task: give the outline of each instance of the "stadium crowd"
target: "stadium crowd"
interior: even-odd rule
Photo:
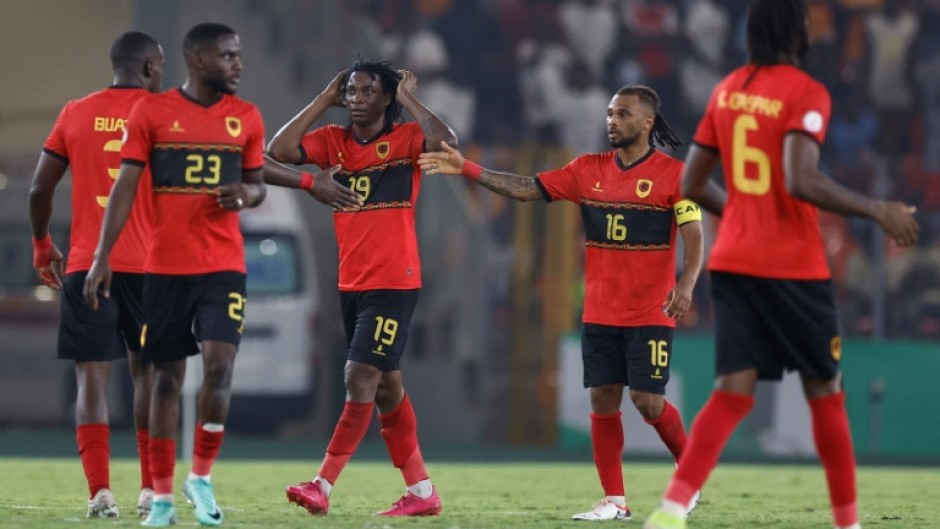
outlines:
[[[542,153],[542,170],[568,155],[609,149],[603,127],[579,117],[604,112],[611,92],[628,83],[643,83],[658,90],[673,127],[686,144],[675,156],[682,158],[715,82],[747,57],[743,39],[746,0],[360,0],[349,4],[360,31],[379,55],[415,72],[421,80],[419,91],[423,100],[455,129],[464,144],[474,144],[482,157],[496,167],[512,168],[522,152]],[[923,242],[913,249],[899,249],[880,238],[871,224],[822,215],[845,334],[870,335],[873,331],[873,283],[870,277],[876,252],[887,252],[884,293],[887,305],[886,336],[940,336],[940,86],[940,35],[926,29],[940,26],[940,3],[936,0],[810,0],[810,25],[813,47],[804,69],[831,89],[834,115],[824,148],[822,166],[832,176],[853,189],[882,196],[895,196],[918,206]],[[686,322],[697,327],[711,325],[706,303],[701,303],[699,316]],[[500,219],[492,219],[494,227],[510,224]],[[508,208],[500,208],[497,215],[508,215]]]

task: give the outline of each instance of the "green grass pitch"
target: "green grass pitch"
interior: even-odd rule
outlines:
[[[392,520],[373,517],[373,513],[390,505],[404,491],[400,475],[389,463],[352,461],[334,488],[330,515],[316,518],[287,502],[283,493],[285,485],[310,478],[316,467],[315,461],[255,461],[222,459],[216,463],[213,476],[217,497],[226,517],[222,527],[391,529],[397,527],[429,527],[445,529],[522,528],[568,528],[591,523],[570,521],[571,514],[589,509],[602,495],[591,463],[447,463],[430,461],[427,466],[444,502],[444,513],[437,518]],[[811,465],[750,465],[728,464],[718,467],[707,486],[701,504],[690,520],[691,529],[743,528],[800,529],[832,528],[822,469]],[[0,528],[138,527],[133,508],[139,484],[136,461],[120,459],[112,463],[111,480],[123,517],[117,520],[85,520],[86,491],[78,457],[71,459],[0,459]],[[940,471],[935,468],[862,467],[859,472],[860,512],[865,529],[940,528]],[[645,516],[655,507],[673,468],[670,464],[627,461],[624,465],[628,499],[635,518],[627,525],[639,528]],[[195,526],[191,508],[178,499],[180,526]],[[188,469],[186,462],[177,465],[177,483]]]

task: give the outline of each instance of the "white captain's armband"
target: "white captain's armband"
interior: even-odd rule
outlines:
[[[673,207],[678,226],[680,226],[686,223],[696,221],[701,221],[702,215],[700,206],[696,203],[687,199],[683,199],[676,203]]]

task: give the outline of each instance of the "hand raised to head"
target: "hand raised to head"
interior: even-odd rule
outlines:
[[[343,97],[344,82],[350,69],[344,69],[338,73],[321,93],[323,96],[328,97],[332,104],[332,106],[345,107],[345,101]]]
[[[398,73],[402,75],[400,82],[399,80],[398,91],[400,92],[404,91],[411,94],[414,94],[417,84],[417,78],[413,72],[406,70],[398,70]]]

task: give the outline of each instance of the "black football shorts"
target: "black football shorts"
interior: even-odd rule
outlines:
[[[674,329],[666,326],[649,326],[623,327],[584,323],[581,343],[585,388],[611,384],[622,384],[634,390],[657,394],[664,394],[669,377]]]
[[[716,373],[722,375],[756,367],[761,380],[781,380],[784,370],[797,371],[807,377],[830,379],[836,377],[841,356],[841,342],[830,280],[792,280],[763,278],[723,272],[711,272],[711,286],[716,322]]]
[[[420,289],[402,290],[378,289],[358,292],[341,292],[341,305],[348,348],[348,359],[354,361],[371,365],[385,372],[399,369],[400,360],[407,341],[409,327],[420,293]]]
[[[140,335],[143,322],[142,309],[143,274],[113,272],[110,297],[106,299],[99,294],[99,308],[93,311],[87,304],[83,296],[83,290],[87,271],[68,273],[63,279],[60,312],[60,322],[58,340],[58,358],[79,361],[110,361],[126,357],[128,350],[140,352]]]
[[[199,353],[198,342],[209,341],[220,341],[238,346],[243,332],[246,303],[246,275],[239,272],[226,271],[201,274],[183,275],[146,274],[144,284],[144,305],[145,327],[142,334],[143,358],[146,362],[159,361],[176,361]]]

